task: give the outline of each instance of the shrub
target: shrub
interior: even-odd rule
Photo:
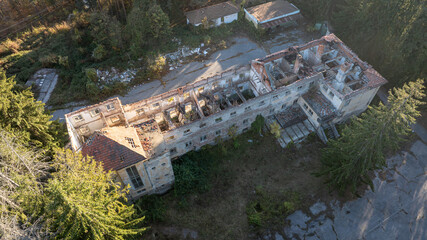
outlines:
[[[270,131],[276,138],[280,138],[280,125],[275,121],[271,124],[270,125]]]
[[[255,120],[256,121],[252,122],[251,126],[251,130],[257,133],[261,133],[262,127],[264,126],[265,122],[265,120],[263,116],[261,115],[257,115]]]
[[[287,191],[279,193],[275,192],[266,192],[261,186],[257,186],[255,190],[256,195],[254,200],[248,203],[246,210],[247,215],[249,224],[257,228],[262,227],[266,227],[272,224],[282,223],[284,218],[296,210],[301,206],[301,201],[300,194],[296,192],[292,191]]]
[[[107,56],[107,52],[102,44],[98,44],[96,48],[93,50],[92,55],[92,56],[95,60],[100,61],[106,57]]]
[[[160,222],[164,220],[165,215],[166,211],[166,207],[164,199],[160,196],[156,195],[149,195],[141,198],[135,203],[135,207],[137,211],[137,214],[141,216],[145,216],[148,221],[153,222]]]

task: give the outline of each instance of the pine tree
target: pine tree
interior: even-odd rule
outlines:
[[[28,143],[29,142],[37,147],[50,150],[57,146],[61,145],[61,139],[65,136],[65,131],[61,130],[61,124],[57,121],[50,121],[51,117],[45,110],[44,103],[35,100],[31,91],[27,89],[23,90],[18,90],[13,77],[7,78],[5,72],[0,71],[0,127],[17,137],[24,142]]]
[[[389,105],[385,105],[381,103],[377,106],[371,107],[359,117],[354,118],[348,126],[346,126],[342,132],[342,137],[336,140],[331,140],[328,145],[324,150],[321,157],[322,167],[320,171],[314,174],[317,176],[325,176],[328,185],[335,188],[342,194],[350,186],[354,194],[357,187],[362,183],[369,183],[373,189],[371,178],[368,176],[369,171],[381,168],[386,165],[384,153],[388,150],[395,150],[399,148],[399,144],[404,140],[403,136],[407,135],[410,131],[410,125],[415,123],[416,119],[420,114],[416,107],[424,103],[419,100],[425,96],[424,91],[423,80],[416,81],[405,84],[402,88],[390,90],[388,99]]]
[[[30,235],[40,234],[36,228],[41,229],[39,224],[31,224],[31,229],[26,225],[19,223],[26,223],[31,214],[22,210],[27,206],[32,205],[39,200],[42,193],[42,188],[37,180],[47,175],[46,174],[47,164],[42,161],[39,152],[24,146],[14,137],[9,133],[0,128],[0,239],[29,239]]]
[[[120,184],[113,182],[113,173],[109,172],[105,173],[103,169],[102,164],[97,162],[90,157],[84,157],[79,153],[74,153],[69,150],[66,150],[57,152],[55,163],[56,172],[52,174],[52,179],[49,180],[44,190],[44,203],[38,207],[48,227],[54,234],[55,238],[60,239],[125,239],[125,236],[138,234],[146,229],[139,226],[145,217],[135,217],[135,212],[133,206],[126,203],[126,189],[121,189]]]

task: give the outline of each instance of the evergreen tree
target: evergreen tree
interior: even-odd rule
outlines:
[[[50,121],[51,117],[45,110],[44,105],[41,101],[35,101],[32,93],[29,89],[21,90],[16,88],[14,79],[13,77],[7,78],[5,72],[0,71],[0,127],[18,137],[24,142],[29,142],[37,147],[50,150],[57,146],[61,145],[61,141],[64,137],[65,131],[61,130],[61,124],[57,121]]]
[[[25,206],[29,206],[35,203],[39,200],[42,193],[41,185],[36,181],[46,175],[47,164],[41,161],[41,157],[39,153],[22,145],[19,141],[9,133],[0,128],[0,239],[24,239],[39,232],[36,228],[40,229],[40,224],[32,224],[30,229],[25,225],[19,225],[20,222],[26,223],[30,214],[22,210]]]
[[[160,6],[154,0],[154,2],[146,0],[138,0],[134,2],[132,10],[129,14],[127,20],[126,31],[130,38],[130,48],[136,57],[141,52],[144,47],[156,45],[165,41],[171,32],[170,27],[169,19],[167,15],[163,12]]]
[[[416,119],[420,114],[416,107],[423,104],[420,100],[425,96],[424,91],[423,80],[416,81],[405,84],[402,88],[390,90],[388,99],[389,105],[384,105],[381,103],[377,106],[371,107],[359,117],[354,118],[348,126],[342,131],[342,135],[340,139],[330,141],[328,145],[324,150],[321,157],[322,169],[314,175],[319,176],[325,176],[328,185],[335,188],[342,194],[350,186],[354,194],[357,186],[362,183],[369,183],[373,189],[372,182],[368,176],[369,171],[381,168],[385,165],[385,158],[384,153],[388,150],[394,150],[399,148],[399,144],[405,139],[402,137],[409,133],[411,124],[415,123]]]
[[[44,190],[44,200],[41,206],[38,206],[47,225],[57,239],[125,239],[125,236],[134,235],[140,233],[146,229],[138,226],[143,221],[143,217],[135,217],[133,205],[126,204],[126,189],[121,189],[119,184],[113,182],[113,175],[111,172],[105,173],[101,164],[97,162],[90,157],[84,157],[80,154],[68,150],[56,152],[55,164],[56,172],[52,174],[52,179],[49,180]]]

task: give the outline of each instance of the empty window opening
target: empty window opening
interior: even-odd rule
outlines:
[[[90,113],[92,117],[94,117],[100,114],[100,109],[96,108],[98,109],[91,110]]]
[[[106,105],[107,111],[110,111],[115,109],[115,107],[113,103],[109,103],[111,104]]]
[[[91,130],[86,126],[81,128],[80,127],[80,132],[83,134],[87,133]]]
[[[146,189],[142,189],[142,190],[137,191],[137,194],[139,194],[146,191]]]
[[[244,121],[243,119],[243,124],[247,124],[249,121],[249,119],[245,119]]]
[[[171,149],[170,150],[170,154],[174,154],[177,153],[177,148],[175,147]]]
[[[191,131],[192,130],[188,129],[184,131],[184,135],[187,135],[191,133]]]
[[[190,141],[185,143],[187,149],[188,148],[192,146],[192,142]]]
[[[132,147],[132,148],[136,148],[136,146],[133,138],[125,137],[125,138]]]
[[[308,111],[310,115],[313,115],[313,112],[310,108]]]
[[[155,109],[160,107],[160,103],[156,103],[152,104],[152,107]]]
[[[259,105],[260,106],[261,106],[265,105],[265,101],[261,101]]]
[[[156,168],[157,167],[152,167],[152,170],[155,170]]]
[[[277,100],[278,99],[278,95],[274,95],[276,96],[273,96],[273,100]]]
[[[308,108],[307,104],[303,103],[305,104],[303,105],[305,109],[309,109]]]
[[[110,118],[111,122],[114,123],[121,121],[119,120],[121,119],[117,116],[114,116]]]
[[[221,134],[221,130],[217,130],[215,133],[216,135],[220,135]]]
[[[82,115],[78,115],[74,117],[74,120],[77,121],[82,121],[83,119]]]
[[[245,108],[245,111],[247,111],[251,110],[251,107],[249,106]]]
[[[333,98],[334,96],[334,94],[331,90],[329,93],[329,96]]]
[[[139,188],[144,186],[141,178],[135,166],[133,166],[131,167],[126,169],[128,175],[135,189]]]
[[[202,128],[206,126],[206,123],[202,123],[201,125],[200,123],[200,128]]]
[[[230,112],[230,116],[232,116],[236,114],[236,112],[232,112],[231,114]]]
[[[207,137],[208,136],[204,135],[200,137],[200,142],[202,142],[206,141]]]
[[[222,121],[222,120],[221,116],[220,118],[215,119],[216,124],[217,123]]]
[[[165,163],[160,164],[163,166],[164,166],[167,164]]]
[[[298,88],[296,89],[300,90],[304,87],[302,86],[298,86]]]

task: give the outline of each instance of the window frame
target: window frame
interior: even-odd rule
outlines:
[[[141,176],[138,171],[135,165],[125,169],[129,177],[130,182],[131,182],[134,189],[138,189],[145,186],[142,180]]]

